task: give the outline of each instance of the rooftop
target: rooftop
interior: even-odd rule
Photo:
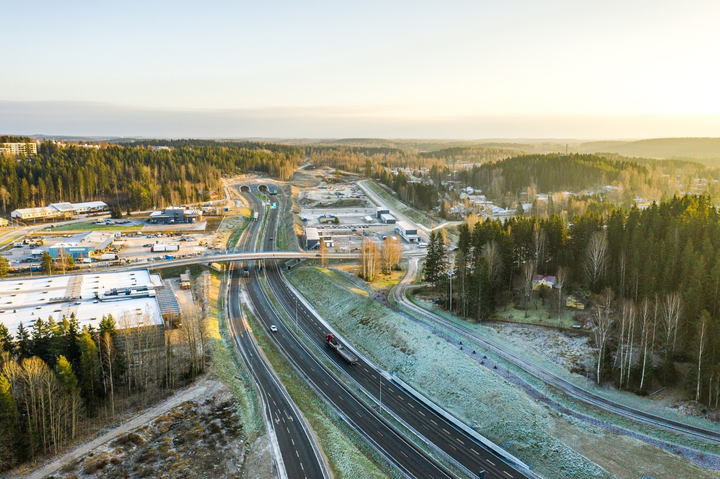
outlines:
[[[159,306],[154,294],[153,279],[147,270],[121,272],[59,276],[0,281],[0,322],[9,328],[10,333],[14,335],[20,322],[27,328],[32,328],[38,317],[46,320],[51,316],[57,321],[74,313],[81,326],[98,326],[103,316],[110,314],[115,318],[119,328],[129,321],[133,326],[137,320],[148,321],[152,324],[163,324]],[[105,295],[115,288],[132,290],[146,289],[145,293],[139,292],[134,295]]]

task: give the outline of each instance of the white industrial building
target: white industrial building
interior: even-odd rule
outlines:
[[[395,230],[407,241],[411,243],[419,242],[420,238],[417,231],[416,227],[405,221],[398,221]]]
[[[108,205],[101,201],[92,201],[94,202],[71,203],[67,202],[53,203],[46,207],[26,208],[16,209],[11,212],[11,217],[19,220],[28,221],[66,219],[76,215],[87,214],[100,213],[108,211]]]
[[[380,219],[382,223],[389,224],[394,224],[397,222],[396,218],[392,215],[388,213],[384,213],[380,215]]]
[[[80,325],[98,327],[103,316],[112,315],[119,328],[142,326],[164,326],[165,308],[171,314],[175,312],[175,305],[163,306],[159,303],[157,293],[165,288],[159,275],[151,274],[146,270],[107,273],[57,276],[0,281],[0,323],[4,324],[14,336],[20,323],[27,329],[32,329],[38,317],[46,320],[50,317],[57,321],[74,314]]]

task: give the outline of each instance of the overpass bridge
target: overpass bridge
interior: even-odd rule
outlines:
[[[121,268],[125,270],[148,269],[156,269],[181,266],[185,266],[195,264],[203,264],[252,261],[250,260],[275,259],[279,260],[290,259],[302,259],[319,258],[320,254],[316,252],[288,251],[260,251],[258,252],[250,252],[217,254],[196,256],[172,260],[163,260],[155,262],[142,263],[131,265]],[[330,252],[326,254],[326,259],[355,259],[359,257],[358,253],[332,253]]]

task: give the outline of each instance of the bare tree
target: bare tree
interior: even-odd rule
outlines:
[[[536,262],[533,260],[528,260],[523,264],[522,274],[522,278],[523,292],[525,303],[525,318],[529,317],[528,316],[528,312],[530,301],[533,291],[533,282],[536,272]]]
[[[703,311],[700,318],[698,328],[698,349],[696,395],[696,401],[700,401],[702,374],[702,368],[703,354],[705,350],[707,341],[707,331],[709,327],[710,320],[710,316],[707,311]]]
[[[499,249],[497,243],[493,240],[483,245],[482,254],[486,264],[488,279],[490,284],[494,284],[500,275],[502,268],[502,262]]]
[[[588,281],[592,287],[596,286],[598,281],[604,278],[607,262],[607,252],[608,248],[607,235],[605,231],[598,231],[592,235],[588,244],[586,255],[586,261],[584,267]]]
[[[566,267],[559,267],[556,274],[555,287],[555,291],[557,304],[557,308],[558,328],[560,325],[560,319],[564,298],[563,290],[568,281],[569,273]]]
[[[640,385],[640,390],[643,390],[644,386],[648,357],[652,355],[652,345],[651,343],[654,337],[655,322],[652,312],[652,306],[650,300],[645,298],[642,302],[639,309],[640,323],[640,330],[641,340],[640,348],[642,356],[641,374]]]
[[[537,264],[536,268],[543,272],[544,268],[546,253],[546,234],[538,222],[534,223],[533,234],[534,258]]]
[[[674,356],[677,339],[678,329],[682,307],[682,299],[680,293],[676,292],[672,292],[667,295],[664,302],[663,313],[663,324],[664,328],[666,353],[671,357]]]
[[[629,373],[632,360],[632,344],[634,339],[635,321],[635,304],[630,300],[622,300],[620,311],[620,341],[618,353],[616,357],[620,364],[620,388],[622,389],[629,381]]]
[[[100,345],[101,363],[104,371],[103,380],[105,387],[110,399],[111,417],[115,417],[115,402],[114,379],[114,367],[116,356],[116,352],[111,335],[107,332],[104,332],[100,338]]]
[[[593,326],[593,332],[595,341],[598,351],[596,378],[597,383],[600,384],[602,379],[601,375],[604,364],[605,349],[610,335],[613,322],[612,316],[613,294],[611,288],[606,288],[602,294],[600,302],[594,309],[591,315],[591,319]]]
[[[320,238],[319,245],[319,250],[321,267],[325,268],[326,266],[327,268],[328,260],[327,256],[328,252],[328,249],[324,238]]]

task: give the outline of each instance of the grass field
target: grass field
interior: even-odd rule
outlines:
[[[40,231],[44,233],[61,232],[75,232],[98,231],[137,231],[141,230],[143,226],[142,224],[136,225],[106,225],[96,224],[95,221],[83,221],[85,222],[80,222],[58,225],[54,227],[49,226]]]
[[[491,320],[517,323],[538,325],[566,329],[570,329],[573,325],[578,324],[573,318],[577,311],[573,309],[569,309],[563,306],[559,320],[555,311],[550,311],[549,301],[543,306],[540,300],[533,299],[527,312],[520,309],[515,309],[514,304],[511,303],[506,309],[500,308],[492,316]]]
[[[288,274],[291,281],[316,308],[320,314],[363,353],[387,370],[395,370],[401,377],[474,427],[479,432],[527,462],[540,474],[550,477],[608,477],[605,472],[573,450],[572,445],[554,435],[554,419],[551,412],[539,404],[523,390],[507,382],[460,351],[456,347],[437,337],[421,326],[368,297],[365,291],[353,291],[340,272],[319,268],[301,267]],[[558,472],[557,464],[563,464],[564,470]]]

